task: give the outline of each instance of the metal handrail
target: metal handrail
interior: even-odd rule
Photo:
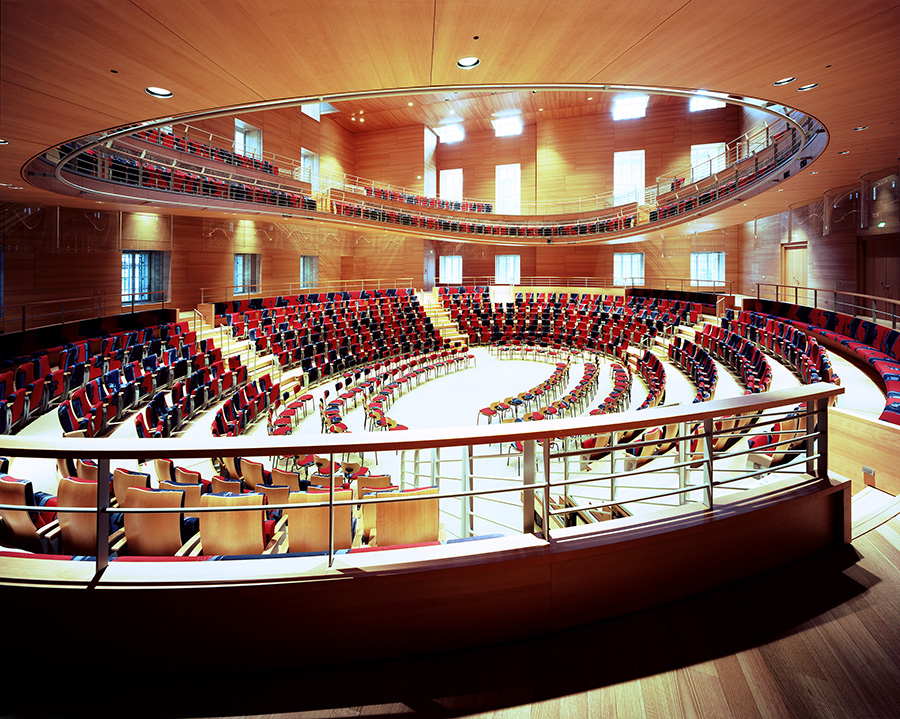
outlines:
[[[708,506],[712,507],[714,489],[712,439],[715,434],[713,420],[717,417],[752,413],[805,403],[809,414],[815,414],[820,438],[827,430],[826,414],[829,399],[843,392],[843,388],[821,383],[792,389],[696,404],[654,408],[622,414],[491,426],[396,432],[327,435],[321,436],[211,437],[204,440],[164,439],[99,439],[70,438],[51,448],[41,439],[6,436],[0,438],[0,453],[14,457],[94,458],[99,477],[109,476],[111,460],[141,457],[144,461],[165,457],[191,458],[320,454],[328,456],[333,466],[334,457],[340,454],[442,447],[466,447],[516,441],[524,443],[521,483],[510,487],[461,491],[427,495],[428,499],[455,499],[514,491],[525,492],[523,532],[534,532],[533,518],[528,515],[528,507],[533,505],[535,491],[544,491],[544,540],[549,542],[549,492],[553,487],[567,485],[566,481],[554,481],[550,475],[549,443],[556,438],[585,436],[691,422],[703,422],[702,431],[695,436],[703,446],[704,482],[692,488],[706,492]],[[109,561],[108,533],[110,509],[109,482],[99,482],[97,486],[97,507],[91,508],[98,516],[97,571],[104,569]],[[813,441],[807,441],[806,473],[819,478],[827,478],[827,455],[821,442],[818,453],[813,453]],[[544,447],[543,482],[536,481],[536,448],[539,443]],[[335,500],[332,480],[327,502],[331,510],[348,502]],[[354,500],[349,503],[397,501],[394,497]],[[226,511],[259,511],[259,507],[226,509]],[[332,546],[329,552],[329,564],[333,563],[334,551]],[[56,507],[57,512],[69,511],[68,507]],[[24,511],[35,510],[19,506],[12,508]],[[327,501],[323,493],[321,506]]]
[[[896,329],[900,320],[900,301],[886,297],[848,291],[773,283],[756,283],[757,290],[756,297],[761,300],[772,300],[776,302],[791,302],[796,305],[804,305],[839,312],[846,312],[854,316],[870,316],[873,321],[889,321],[892,328]]]
[[[258,285],[259,289],[252,292],[234,293],[235,285],[229,285],[201,288],[201,303],[283,296],[290,296],[301,294],[393,289],[414,289],[414,278],[406,277],[402,278],[373,278],[349,280],[335,280],[314,283],[292,282],[286,285],[280,284]]]

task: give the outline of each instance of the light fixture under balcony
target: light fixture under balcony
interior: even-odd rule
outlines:
[[[457,66],[461,69],[472,69],[480,64],[480,58],[473,56],[469,56],[461,58],[457,61]]]
[[[819,84],[817,83],[812,83],[802,86],[798,87],[797,90],[799,92],[803,92],[811,90],[819,86]]]
[[[774,82],[773,85],[776,86],[780,86],[788,84],[795,81],[797,77],[786,77]]]

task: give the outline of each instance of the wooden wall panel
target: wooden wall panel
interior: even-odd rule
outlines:
[[[521,164],[521,200],[523,211],[535,202],[537,149],[537,130],[535,125],[525,127],[522,135],[496,138],[493,130],[470,132],[461,143],[439,143],[437,149],[437,170],[463,168],[463,193],[465,198],[495,202],[495,165],[517,163]]]
[[[322,116],[319,137],[320,171],[324,176],[329,173],[340,174],[355,174],[355,143],[353,134],[336,123],[329,115]]]
[[[360,177],[397,185],[421,193],[424,187],[424,139],[423,128],[420,124],[411,127],[355,134],[355,171]]]

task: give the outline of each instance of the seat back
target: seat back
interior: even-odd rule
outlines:
[[[260,506],[260,511],[205,512],[200,515],[200,529],[201,541],[204,556],[261,554],[265,548],[264,529],[264,514],[262,507],[265,502],[265,496],[260,493],[235,494],[229,493],[214,494],[210,493],[201,496],[201,507]]]
[[[290,552],[310,552],[329,551],[329,506],[292,509],[287,510],[287,526]],[[334,516],[334,549],[350,548],[352,541],[351,504],[335,507]],[[329,491],[314,490],[307,492],[290,492],[289,503],[298,505],[323,502],[328,502]],[[348,501],[353,499],[353,490],[334,490],[335,501]]]
[[[300,480],[301,482],[300,473],[273,468],[272,473],[272,481],[273,485],[285,485],[289,487],[291,492],[296,492],[301,491]],[[304,480],[307,488],[309,483]]]
[[[15,546],[28,551],[41,552],[41,541],[38,535],[37,529],[30,513],[25,511],[0,509],[0,516],[7,528],[12,533]],[[11,505],[34,506],[32,482],[25,480],[18,479],[8,476],[1,476],[0,481],[0,505]]]
[[[202,485],[193,483],[181,483],[173,481],[162,481],[158,484],[160,489],[176,490],[184,493],[184,498],[183,507],[197,507],[201,506]],[[196,518],[198,514],[195,513],[191,514],[185,514],[186,517],[191,517]]]
[[[60,529],[60,547],[62,554],[96,556],[97,534],[97,512],[79,513],[62,512],[62,508],[75,507],[97,507],[97,482],[73,477],[65,477],[60,480],[58,487],[58,517]]]
[[[127,554],[137,556],[174,556],[182,546],[181,525],[181,514],[176,512],[164,513],[124,513],[124,525],[126,538]],[[128,486],[123,494],[124,502],[120,501],[121,506],[128,508],[158,508],[177,509],[184,506],[185,491],[156,490],[148,487]]]
[[[376,520],[377,543],[380,547],[438,541],[439,537],[439,499],[425,499],[405,500],[400,498],[434,495],[438,494],[438,486],[398,492],[377,493],[377,497],[393,500],[378,504]]]
[[[150,488],[150,474],[119,468],[115,468],[113,472],[113,494],[120,505],[122,505],[122,501],[126,494],[127,489],[130,487]]]

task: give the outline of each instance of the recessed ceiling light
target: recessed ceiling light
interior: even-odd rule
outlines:
[[[411,101],[407,103],[409,107],[410,106],[413,106],[413,101],[412,103]]]
[[[539,108],[540,113],[541,112],[544,111],[544,108]]]
[[[173,97],[173,93],[171,91],[160,87],[150,86],[145,88],[145,92],[153,97],[160,98],[164,99]]]
[[[774,86],[780,86],[788,84],[795,81],[797,77],[787,77],[779,80],[773,83]]]
[[[352,121],[356,121],[356,117],[354,116],[352,116],[351,119]]]
[[[587,100],[589,101],[591,101],[595,98],[591,97],[588,97]]]
[[[811,90],[819,86],[819,84],[817,83],[811,83],[797,88],[797,91],[802,92]]]
[[[818,174],[818,171],[810,171],[809,173],[810,175],[814,175]]]
[[[7,140],[0,138],[0,145],[5,145],[9,144]]]
[[[850,153],[850,151],[849,150],[843,150],[845,151],[840,151],[836,154],[842,155],[845,155]]]
[[[860,131],[867,130],[868,128],[868,126],[859,126],[854,128],[853,127],[853,131]]]
[[[365,122],[365,118],[361,118],[360,117],[359,122]]]
[[[360,110],[359,113],[360,115],[364,114],[364,110]]]
[[[461,69],[472,69],[480,64],[480,58],[472,56],[469,56],[461,58],[457,61],[457,66]]]
[[[779,192],[783,191],[783,188],[777,188],[777,190],[775,191]]]

